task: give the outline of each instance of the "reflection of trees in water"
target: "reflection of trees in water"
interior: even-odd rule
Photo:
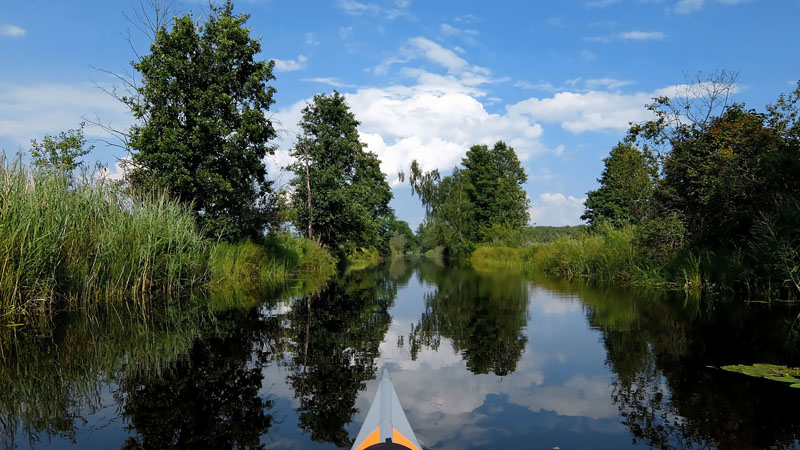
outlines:
[[[212,316],[200,313],[184,314],[173,311],[152,311],[146,319],[128,310],[111,310],[87,317],[85,312],[60,316],[43,335],[27,329],[13,336],[0,336],[0,447],[15,448],[15,436],[33,442],[38,442],[41,436],[75,439],[77,424],[84,421],[83,416],[92,413],[99,408],[103,385],[137,372],[159,373],[188,351],[197,333],[214,321]]]
[[[137,434],[125,442],[124,449],[199,448],[219,449],[264,448],[259,444],[260,436],[267,433],[274,419],[268,412],[274,406],[271,400],[261,398],[258,393],[262,383],[262,368],[267,362],[268,355],[253,350],[266,347],[267,336],[274,336],[278,329],[278,319],[264,317],[254,309],[228,311],[214,334],[196,340],[187,357],[159,375],[141,374],[124,378],[117,394],[124,405],[123,416],[130,420],[129,429]]]
[[[612,386],[612,397],[635,441],[642,441],[655,448],[715,448],[736,449],[794,448],[800,435],[800,391],[768,380],[754,379],[711,368],[727,364],[764,362],[800,366],[800,341],[793,316],[784,310],[770,311],[769,307],[722,301],[704,302],[682,299],[634,297],[626,293],[544,282],[551,289],[578,293],[585,305],[590,325],[601,331],[607,352],[607,363],[616,376]]]
[[[388,273],[389,279],[400,285],[407,284],[412,276],[417,265],[414,260],[403,258],[405,257],[399,257],[395,258],[392,258],[389,264]]]
[[[391,318],[387,311],[396,296],[396,285],[387,279],[381,271],[359,271],[349,273],[331,284],[319,294],[303,299],[296,300],[288,316],[290,340],[288,344],[291,355],[289,382],[299,402],[298,412],[301,428],[310,434],[313,441],[330,442],[342,447],[348,447],[351,443],[345,427],[357,411],[354,406],[359,391],[364,388],[364,382],[374,378],[377,368],[374,360],[379,356],[379,346],[388,330]]]
[[[526,282],[517,275],[478,273],[470,269],[458,268],[446,268],[431,264],[421,264],[420,275],[423,280],[436,286],[436,292],[426,297],[426,309],[417,324],[413,326],[409,338],[412,360],[416,358],[422,346],[438,349],[441,337],[450,339],[455,350],[461,353],[469,370],[476,374],[493,373],[502,376],[513,373],[529,339],[522,333],[527,323],[528,291]]]

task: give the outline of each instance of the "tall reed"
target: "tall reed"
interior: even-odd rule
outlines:
[[[208,279],[207,265],[209,246],[198,230],[193,215],[187,207],[162,195],[151,195],[144,198],[125,192],[112,182],[86,175],[78,179],[59,171],[28,168],[19,162],[1,161],[0,166],[0,309],[2,315],[16,317],[54,309],[65,304],[87,302],[132,300],[145,306],[151,298],[169,299],[178,297],[186,290]]]

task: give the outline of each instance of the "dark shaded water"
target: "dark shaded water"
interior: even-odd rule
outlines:
[[[310,297],[266,302],[257,307],[154,313],[146,320],[118,311],[93,321],[77,316],[60,318],[52,335],[21,334],[12,345],[5,335],[0,358],[0,443],[5,448],[348,448],[374,396],[378,368],[388,367],[411,424],[424,447],[442,449],[492,448],[523,449],[717,448],[732,449],[800,448],[800,391],[784,384],[727,373],[708,366],[760,362],[800,366],[800,327],[789,309],[728,302],[706,303],[524,279],[518,275],[477,273],[469,269],[444,267],[431,262],[398,261],[381,269],[349,273]]]

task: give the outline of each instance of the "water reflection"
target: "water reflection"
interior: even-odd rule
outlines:
[[[193,311],[187,309],[142,317],[118,311],[94,321],[77,314],[60,318],[51,334],[22,333],[14,340],[0,335],[0,441],[5,448],[317,448],[347,447],[358,429],[378,385],[374,375],[382,365],[394,371],[394,383],[416,434],[428,449],[561,447],[566,448],[798,448],[800,391],[781,384],[720,371],[714,365],[762,362],[800,366],[800,328],[789,310],[721,301],[705,302],[562,283],[504,273],[476,273],[470,269],[423,261],[395,260],[380,269],[346,273],[314,294],[288,299],[252,299],[232,307]]]
[[[601,330],[608,364],[614,374],[612,397],[634,442],[641,441],[654,448],[722,448],[729,449],[796,448],[800,429],[800,411],[795,406],[800,399],[800,392],[773,382],[730,374],[714,368],[729,363],[777,362],[795,366],[800,364],[800,342],[797,323],[785,307],[777,306],[773,310],[765,305],[749,305],[721,300],[709,303],[679,298],[644,299],[624,293],[539,280],[550,288],[577,293],[587,307],[587,317],[591,325]]]
[[[409,338],[411,358],[415,360],[422,346],[437,349],[442,338],[450,339],[454,349],[461,353],[469,370],[477,374],[492,373],[503,376],[514,372],[528,341],[523,331],[527,324],[528,285],[520,276],[511,274],[481,274],[465,268],[447,268],[431,264],[425,264],[420,271],[421,280],[436,286],[435,293],[425,295],[425,309],[417,324],[413,326]]]
[[[258,392],[262,385],[262,367],[269,361],[269,355],[258,349],[269,348],[268,337],[277,335],[278,325],[277,319],[260,315],[257,310],[229,310],[218,320],[218,327],[195,340],[188,356],[159,374],[138,372],[122,378],[116,397],[123,406],[122,416],[129,421],[128,430],[136,434],[125,441],[122,449],[206,448],[211,449],[264,448],[259,441],[269,430],[274,420],[271,410],[274,403],[272,399],[259,397]]]
[[[189,314],[179,314],[172,310],[154,312],[146,318],[127,310],[105,311],[101,320],[78,313],[63,315],[46,331],[26,330],[26,332],[0,336],[0,444],[5,448],[15,448],[23,443],[32,446],[38,442],[57,438],[73,441],[79,429],[88,425],[86,417],[103,408],[108,385],[122,378],[140,373],[158,374],[190,349],[198,331],[213,322],[213,317],[200,311]]]
[[[341,447],[349,447],[352,443],[345,426],[350,423],[352,415],[357,412],[354,406],[357,395],[363,389],[365,381],[373,379],[377,370],[375,360],[379,353],[378,347],[382,341],[391,321],[388,311],[396,296],[396,285],[381,272],[361,271],[350,273],[330,284],[320,293],[295,302],[288,316],[290,327],[288,344],[291,356],[288,362],[290,370],[288,381],[299,404],[298,409],[300,426],[314,441],[329,442]]]

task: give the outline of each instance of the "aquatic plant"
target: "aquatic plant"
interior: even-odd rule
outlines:
[[[722,366],[721,369],[731,372],[738,373],[754,377],[758,377],[781,382],[790,383],[790,387],[795,388],[800,388],[800,368],[791,368],[783,365],[767,364],[754,364],[752,365],[734,365]]]

